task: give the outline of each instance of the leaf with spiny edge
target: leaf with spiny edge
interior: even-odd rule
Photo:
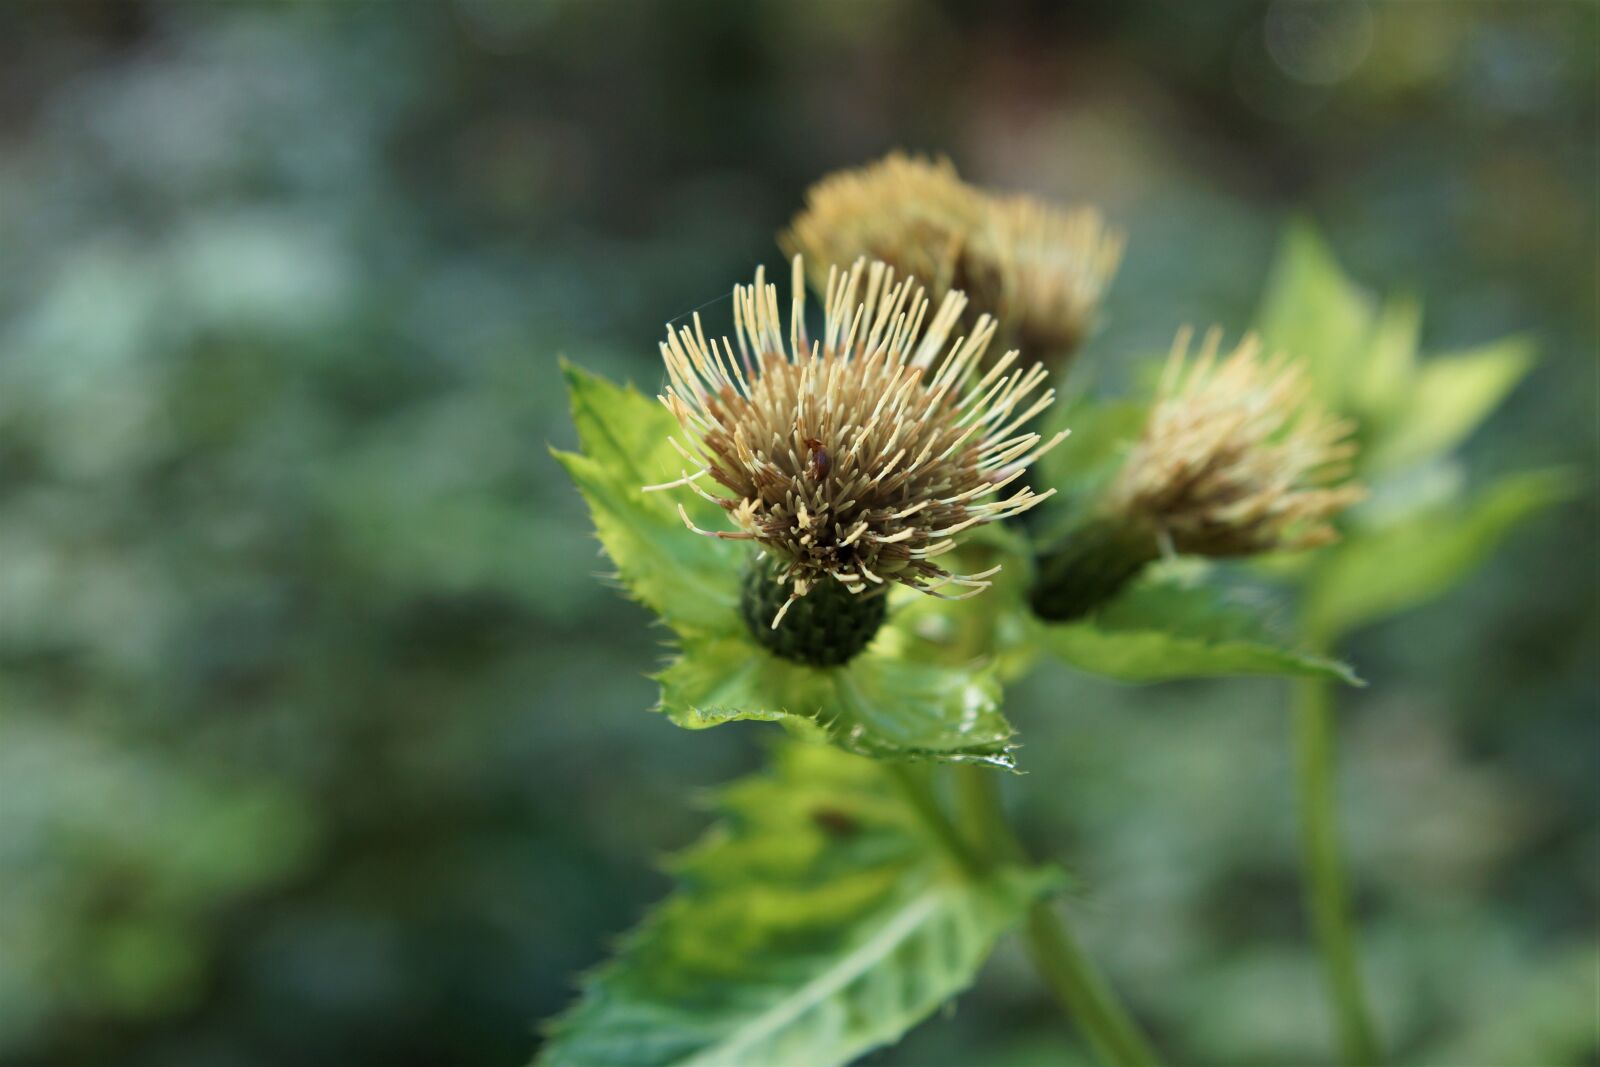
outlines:
[[[787,741],[776,747],[771,770],[734,783],[716,796],[723,823],[669,865],[680,886],[622,941],[616,957],[586,978],[579,1003],[552,1024],[539,1067],[725,1067],[841,1064],[895,1040],[971,984],[999,936],[1016,923],[1030,905],[1058,886],[1060,877],[1048,869],[1005,867],[983,874],[969,873],[953,862],[879,765],[824,745]]]
[[[679,478],[685,463],[667,440],[679,431],[677,422],[664,407],[629,387],[619,386],[566,362],[562,364],[583,453],[552,451],[574,480],[589,507],[600,539],[627,589],[681,633],[729,633],[741,626],[738,614],[741,546],[696,534],[686,528],[677,510],[680,496],[697,524],[715,524],[724,519],[719,508],[691,494],[645,493],[642,487]]]

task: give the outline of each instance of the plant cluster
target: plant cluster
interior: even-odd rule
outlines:
[[[1378,1056],[1359,982],[1332,816],[1330,686],[1360,682],[1334,651],[1343,633],[1443,590],[1517,519],[1560,493],[1554,475],[1519,476],[1470,501],[1447,488],[1448,454],[1529,367],[1522,341],[1419,362],[1416,306],[1396,300],[1376,311],[1304,229],[1291,230],[1254,332],[1229,345],[1215,328],[1195,347],[1184,329],[1150,394],[1108,398],[1072,385],[1071,373],[1124,244],[1092,207],[1064,211],[1027,197],[997,196],[963,183],[950,164],[898,155],[821,181],[780,241],[794,256],[787,295],[757,270],[753,285],[733,287],[733,339],[709,337],[698,314],[661,343],[666,385],[657,401],[568,365],[565,371],[582,452],[556,454],[583,494],[624,587],[672,628],[674,655],[659,675],[661,712],[691,730],[748,719],[782,724],[767,770],[718,793],[719,828],[671,864],[681,885],[586,983],[580,1002],[554,1024],[542,1062],[572,1064],[837,1064],[894,1040],[969,985],[999,937],[1019,926],[1042,976],[1105,1063],[1153,1064],[1157,1053],[1077,944],[1053,897],[1064,877],[1026,854],[999,805],[996,777],[1019,765],[1002,690],[1046,657],[1124,683],[1239,674],[1296,678],[1308,899],[1328,968],[1344,1057],[1356,1063]],[[821,323],[807,321],[807,278],[823,298]]]

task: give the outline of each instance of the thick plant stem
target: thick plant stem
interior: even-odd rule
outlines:
[[[1303,876],[1306,907],[1324,967],[1326,985],[1335,1018],[1341,1063],[1354,1067],[1369,1067],[1380,1060],[1376,1033],[1368,1010],[1360,973],[1348,885],[1339,844],[1335,782],[1335,736],[1331,687],[1325,682],[1305,678],[1295,683],[1294,736],[1299,798]]]
[[[1099,1059],[1112,1067],[1153,1067],[1160,1062],[1113,991],[1078,944],[1064,917],[1047,901],[1036,902],[1030,909],[1025,926],[1028,951],[1037,969],[1070,1017],[1075,1020]],[[995,771],[976,767],[962,767],[956,773],[963,827],[989,858],[1003,862],[1026,862],[1025,851],[1006,819],[1000,803]]]

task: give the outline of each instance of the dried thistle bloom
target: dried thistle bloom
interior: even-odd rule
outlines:
[[[1107,226],[1097,209],[1083,207],[1065,212],[1030,196],[1015,196],[990,203],[991,236],[1005,286],[999,313],[1019,348],[1037,354],[1074,352],[1087,333],[1101,300],[1120,263],[1125,245],[1124,234]]]
[[[1263,359],[1257,339],[1247,336],[1226,358],[1219,358],[1220,333],[1209,332],[1197,360],[1188,360],[1189,330],[1177,336],[1146,426],[1093,514],[1040,557],[1030,602],[1041,618],[1062,621],[1080,617],[1109,600],[1162,553],[1235,557],[1277,550],[1308,549],[1337,539],[1331,519],[1365,494],[1359,486],[1338,483],[1348,474],[1355,448],[1352,422],[1334,417],[1309,401],[1312,384],[1300,367],[1279,356]]]
[[[831,271],[826,283],[824,336],[813,342],[805,333],[803,260],[793,258],[793,296],[786,330],[775,289],[758,269],[753,286],[734,289],[737,357],[728,341],[708,343],[699,322],[669,334],[661,349],[671,382],[661,400],[676,416],[688,440],[672,442],[690,465],[679,480],[649,489],[688,487],[727,511],[735,530],[713,532],[695,527],[680,504],[684,523],[706,536],[755,542],[773,560],[772,580],[789,591],[770,623],[774,631],[792,605],[826,582],[859,599],[881,593],[896,582],[935,596],[968,597],[988,586],[992,573],[952,574],[934,561],[954,548],[959,532],[1022,512],[1048,496],[1025,487],[1002,495],[1034,459],[1060,441],[1018,430],[1053,401],[1042,366],[1018,367],[1019,352],[1009,352],[980,374],[979,363],[996,327],[985,315],[970,336],[945,344],[966,303],[960,292],[947,295],[924,328],[930,305],[923,289],[884,264],[859,260],[847,272]],[[727,493],[714,495],[699,484],[707,475]],[[961,594],[942,593],[945,586],[962,587]]]
[[[985,312],[996,310],[985,303],[984,294],[998,295],[1002,282],[991,268],[981,278],[970,273],[969,245],[986,224],[983,196],[960,179],[948,159],[934,161],[897,152],[863,168],[835,172],[814,184],[806,195],[807,205],[779,242],[792,254],[802,255],[810,264],[813,284],[821,289],[834,266],[852,263],[862,257],[883,262],[903,276],[913,276],[930,287],[936,301],[955,289],[968,294]]]
[[[1335,484],[1349,474],[1356,446],[1351,437],[1355,424],[1335,417],[1310,401],[1312,383],[1300,367],[1281,356],[1262,358],[1259,340],[1249,335],[1225,358],[1219,358],[1220,332],[1211,330],[1196,361],[1187,360],[1190,333],[1185,329],[1176,339],[1144,434],[1127,459],[1108,493],[1105,511],[1144,523],[1175,552],[1227,558],[1283,549],[1306,549],[1336,540],[1332,517],[1365,495],[1360,486]]]
[[[807,256],[819,286],[829,265],[849,262],[864,254],[928,281],[937,299],[954,288],[965,292],[972,301],[967,326],[977,313],[989,313],[1002,323],[1004,347],[1019,347],[1040,359],[1065,359],[1085,337],[1123,251],[1123,237],[1090,208],[1062,211],[1030,196],[994,197],[962,181],[948,160],[931,161],[894,152],[879,162],[825,177],[807,192],[807,205],[781,240],[787,249]]]

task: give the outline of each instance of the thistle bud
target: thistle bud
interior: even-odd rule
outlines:
[[[1333,517],[1365,495],[1360,486],[1340,483],[1348,476],[1355,449],[1352,422],[1333,417],[1310,399],[1311,383],[1300,367],[1279,356],[1263,359],[1257,339],[1247,336],[1226,358],[1219,358],[1219,332],[1209,333],[1197,360],[1188,360],[1189,334],[1185,329],[1177,337],[1146,426],[1089,519],[1041,557],[1032,602],[1040,616],[1060,620],[1081,616],[1111,597],[1158,555],[1190,554],[1215,558],[1243,557],[1272,551],[1309,549],[1337,539]]]
[[[1102,298],[1119,265],[1124,247],[1124,235],[1106,226],[1098,210],[1086,207],[1063,211],[1027,195],[991,202],[990,222],[995,254],[1005,286],[998,313],[1008,329],[1007,341],[1045,361],[1059,364],[1071,356],[1089,333]]]

